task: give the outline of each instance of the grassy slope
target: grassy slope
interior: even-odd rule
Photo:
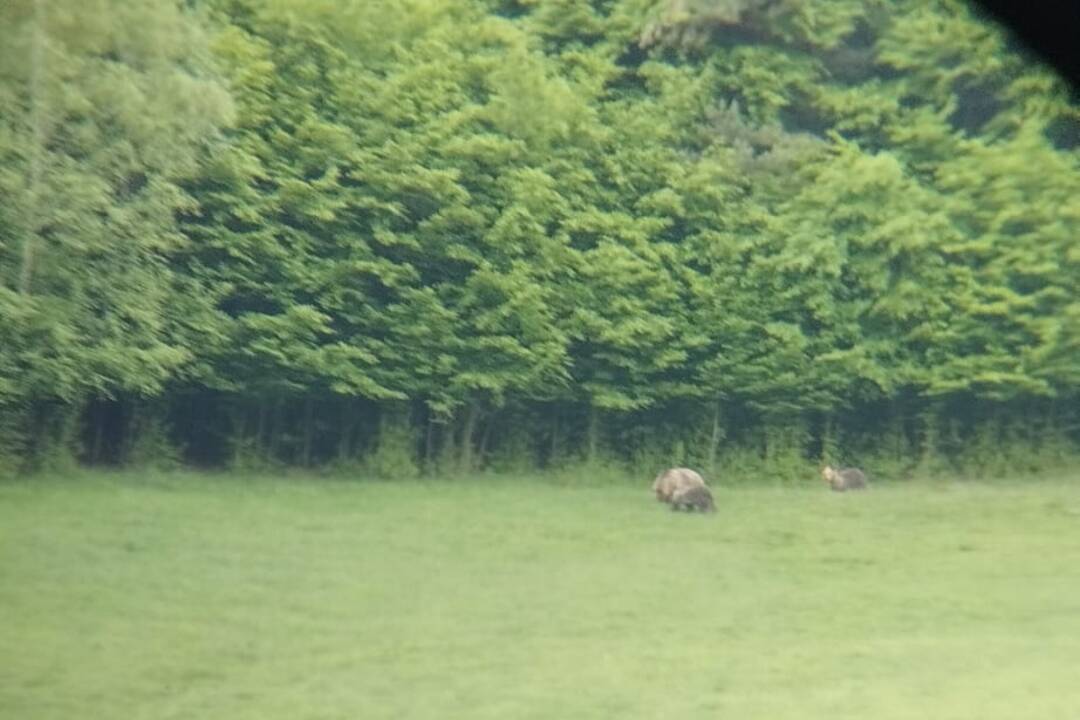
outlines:
[[[202,719],[407,718],[822,718],[1049,719],[1080,716],[1080,483],[895,486],[836,496],[820,488],[719,490],[716,516],[674,515],[652,501],[644,487],[570,488],[538,483],[349,484],[340,482],[212,480],[180,477],[143,484],[126,478],[0,485],[0,716],[7,718],[198,718]]]

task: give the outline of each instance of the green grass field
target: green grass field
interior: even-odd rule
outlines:
[[[259,480],[182,475],[147,480],[128,475],[0,484],[0,717],[13,720],[62,719],[512,719],[665,718],[1070,720],[1080,717],[1080,480],[1018,484],[896,484],[861,494],[832,494],[821,487],[717,489],[718,512],[712,516],[673,514],[650,498],[647,479],[638,487],[570,487],[541,482],[355,483],[309,479]]]

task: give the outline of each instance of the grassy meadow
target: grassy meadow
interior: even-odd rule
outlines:
[[[805,487],[718,487],[716,515],[673,514],[650,497],[647,478],[638,486],[577,486],[509,479],[400,483],[182,476],[100,475],[0,483],[0,717],[16,720],[87,719],[313,720],[678,718],[1015,720],[1080,718],[1080,483],[1076,478],[1018,484],[918,483],[879,485],[864,494],[833,494],[809,479]]]

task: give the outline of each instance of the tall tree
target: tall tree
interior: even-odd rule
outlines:
[[[0,247],[0,282],[20,296],[9,299],[2,367],[15,370],[18,393],[35,402],[79,403],[94,394],[157,393],[165,380],[191,357],[191,352],[170,336],[170,302],[174,285],[169,256],[186,241],[177,229],[173,214],[191,204],[180,183],[199,171],[199,161],[230,114],[230,100],[199,54],[202,37],[199,23],[190,13],[165,0],[139,4],[17,0],[0,9],[0,83],[4,110],[0,112],[0,189],[5,197],[4,242]],[[138,26],[137,34],[117,30]]]

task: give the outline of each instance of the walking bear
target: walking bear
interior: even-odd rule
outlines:
[[[678,489],[696,487],[705,487],[702,476],[693,470],[685,468],[673,468],[660,473],[656,478],[653,484],[653,490],[658,501],[665,502],[670,502]]]
[[[829,485],[833,491],[841,492],[849,490],[854,490],[865,489],[867,486],[867,480],[865,474],[857,468],[849,468],[837,469],[830,466],[825,466],[822,470],[822,476]]]
[[[708,487],[702,485],[678,489],[674,494],[671,501],[672,511],[684,510],[689,511],[699,510],[703,512],[715,512],[715,507],[712,495]]]

